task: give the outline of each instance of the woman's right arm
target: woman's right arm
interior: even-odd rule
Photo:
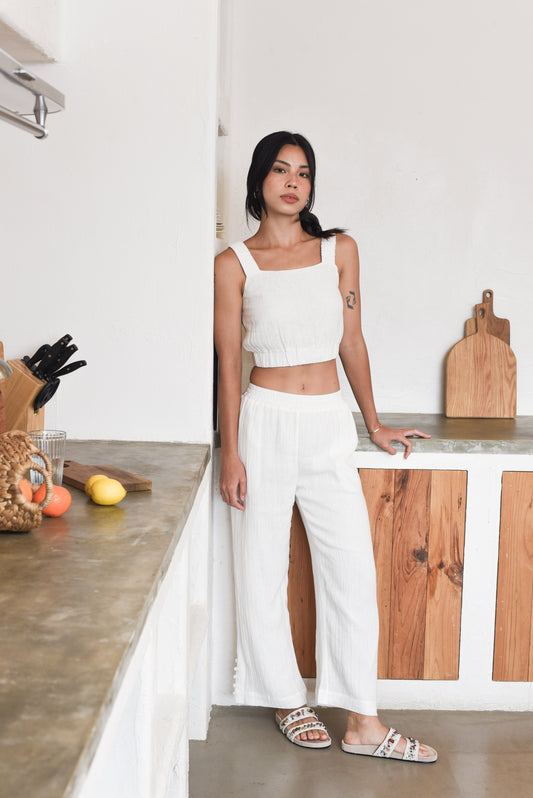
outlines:
[[[245,277],[239,262],[232,250],[227,249],[215,258],[215,311],[214,326],[215,342],[219,363],[218,386],[218,404],[221,445],[221,462],[220,489],[223,500],[231,506],[243,510],[246,491],[246,472],[238,454],[237,440],[241,389],[241,325],[242,299]]]

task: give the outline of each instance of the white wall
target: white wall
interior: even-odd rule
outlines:
[[[0,46],[16,59],[29,58],[38,61],[55,61],[61,57],[63,28],[62,23],[63,0],[0,0],[0,34],[6,38],[6,44],[2,43]]]
[[[199,441],[210,441],[212,374],[212,258],[214,246],[214,207],[216,120],[217,0],[157,0],[148,4],[140,0],[73,0],[65,8],[64,54],[60,63],[38,65],[33,71],[66,94],[67,111],[49,118],[49,139],[42,141],[0,122],[1,309],[0,336],[8,359],[19,357],[70,332],[89,366],[66,377],[46,411],[46,426],[66,429],[70,437]]]
[[[310,0],[304,4],[282,0],[226,0],[225,11],[232,28],[232,58],[228,69],[230,103],[223,118],[230,134],[226,143],[224,211],[228,242],[248,235],[243,212],[245,177],[254,144],[264,135],[278,129],[298,130],[310,138],[318,157],[318,185],[316,209],[323,226],[346,226],[360,245],[365,333],[370,352],[378,411],[442,412],[443,362],[449,348],[464,336],[463,325],[486,288],[495,290],[495,314],[511,319],[511,344],[518,361],[518,414],[533,414],[533,354],[529,300],[533,292],[533,241],[530,230],[533,215],[532,104],[527,102],[533,77],[529,38],[533,22],[533,6],[526,0],[452,0],[444,4],[435,0],[329,0]]]

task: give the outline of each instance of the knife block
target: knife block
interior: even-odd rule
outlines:
[[[33,404],[36,397],[45,384],[42,380],[38,379],[26,366],[22,360],[10,360],[9,364],[13,370],[13,374],[2,382],[5,407],[5,431],[16,430],[21,430],[26,432],[44,429],[44,408],[41,408],[36,414],[33,408]]]

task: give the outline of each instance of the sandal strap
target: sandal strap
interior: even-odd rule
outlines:
[[[327,732],[325,726],[322,722],[318,721],[319,722],[310,722],[301,724],[293,727],[286,732],[284,732],[289,740],[293,742],[295,737],[302,733],[313,730],[319,730]]]
[[[391,727],[383,741],[378,747],[373,754],[373,756],[390,758],[401,739],[401,734]]]
[[[405,751],[403,756],[403,760],[418,761],[419,755],[420,742],[412,737],[407,737],[406,740],[407,741]]]
[[[297,721],[301,721],[307,717],[312,717],[316,721],[318,721],[317,714],[308,706],[297,709],[290,713],[284,718],[278,722],[280,730],[284,733],[287,726]]]

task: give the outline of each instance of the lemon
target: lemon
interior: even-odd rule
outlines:
[[[106,478],[96,480],[93,484],[90,496],[93,501],[100,505],[113,505],[119,502],[125,497],[127,492],[119,481],[105,477]]]
[[[103,479],[107,479],[106,475],[100,474],[95,474],[90,477],[85,484],[84,490],[87,495],[91,496],[92,491],[92,487],[96,481]]]

